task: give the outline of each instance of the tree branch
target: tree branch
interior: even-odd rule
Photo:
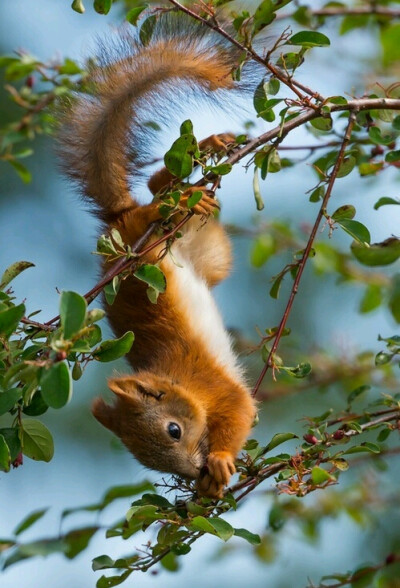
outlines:
[[[366,15],[375,16],[382,16],[392,18],[400,18],[400,10],[390,9],[372,4],[369,6],[361,6],[353,8],[341,7],[335,7],[319,9],[314,10],[307,7],[307,12],[309,16],[321,17],[354,16]],[[289,13],[281,13],[276,15],[275,21],[292,18],[295,13],[291,12]]]

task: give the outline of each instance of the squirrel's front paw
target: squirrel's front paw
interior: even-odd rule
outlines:
[[[225,486],[229,483],[230,477],[236,472],[233,457],[229,452],[223,451],[218,451],[216,452],[211,452],[207,459],[207,464],[205,473],[201,475],[197,482],[196,487],[200,495],[201,495],[213,498],[222,498],[224,486]]]
[[[192,186],[186,190],[182,195],[179,202],[180,206],[185,208],[189,208],[190,200],[194,193],[198,192],[202,193],[201,199],[197,203],[190,207],[190,208],[195,214],[200,215],[207,216],[211,214],[216,210],[219,210],[219,205],[215,197],[214,192],[204,187],[200,187]]]
[[[230,151],[232,147],[236,146],[236,136],[231,133],[222,133],[217,135],[215,134],[210,136],[203,140],[199,142],[199,147],[200,151],[210,151],[214,153],[226,153]]]

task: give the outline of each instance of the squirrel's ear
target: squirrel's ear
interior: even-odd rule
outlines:
[[[148,396],[153,397],[159,401],[164,396],[164,392],[161,392],[151,379],[149,380],[144,376],[138,378],[134,376],[129,376],[127,377],[113,378],[108,380],[108,385],[111,391],[115,393],[119,398],[127,400],[127,396],[132,400],[135,396],[140,395],[141,397]]]

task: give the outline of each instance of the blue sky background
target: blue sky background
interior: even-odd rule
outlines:
[[[4,164],[0,164],[0,270],[21,259],[33,261],[36,266],[22,274],[15,283],[16,297],[26,297],[28,310],[41,309],[43,321],[57,313],[58,299],[56,288],[86,292],[96,281],[98,259],[89,253],[95,249],[96,223],[58,172],[51,139],[43,138],[37,141],[35,157],[25,161],[33,173],[33,182],[26,187]],[[60,413],[49,411],[41,418],[55,434],[56,454],[51,464],[35,463],[26,459],[23,467],[0,477],[0,537],[7,537],[24,515],[41,507],[51,507],[45,518],[26,533],[26,539],[57,534],[61,509],[96,502],[109,486],[147,479],[158,480],[161,475],[145,471],[128,453],[111,448],[111,436],[96,423],[88,410],[92,396],[106,392],[105,378],[116,369],[124,369],[122,365],[91,365],[85,377],[75,385],[74,400]],[[243,586],[285,588],[306,586],[308,576],[316,580],[323,574],[355,567],[355,563],[384,556],[388,528],[384,519],[374,531],[374,549],[369,531],[361,528],[344,515],[323,523],[321,541],[316,545],[307,543],[294,525],[277,538],[278,559],[268,567],[256,561],[245,544],[219,561],[210,556],[221,543],[210,537],[197,543],[177,574],[142,575],[129,579],[127,586],[178,588],[190,585],[226,588]],[[396,324],[385,310],[361,317],[356,312],[361,294],[359,287],[348,285],[338,289],[331,277],[318,280],[307,271],[290,322],[296,339],[310,348],[315,340],[333,351],[351,352],[364,347],[378,351],[377,334],[390,335],[396,331]],[[92,49],[95,35],[109,32],[119,22],[116,8],[106,18],[93,13],[89,7],[84,16],[73,12],[66,0],[4,0],[0,5],[0,53],[22,47],[44,60],[61,54],[80,59]],[[231,278],[217,289],[216,295],[227,325],[242,329],[247,335],[255,337],[255,326],[278,324],[284,303],[287,285],[278,303],[268,296],[270,278],[281,268],[278,263],[260,271],[249,269],[250,241],[235,238],[235,269]],[[327,95],[340,95],[347,91],[360,93],[371,79],[365,76],[379,49],[372,32],[356,33],[337,38],[331,25],[324,31],[331,37],[332,51],[316,50],[299,74],[299,79]],[[46,585],[50,588],[91,587],[96,583],[89,561],[104,552],[112,556],[128,554],[131,547],[97,536],[82,554],[71,562],[56,554],[47,560],[35,559],[10,568],[0,577],[1,588],[35,588]],[[374,212],[372,204],[382,196],[398,196],[398,183],[394,169],[375,179],[360,180],[354,173],[336,184],[332,207],[352,203],[357,209],[357,219],[373,228],[372,241],[379,241],[398,230],[399,215],[388,207]],[[317,210],[304,193],[316,182],[309,164],[270,177],[261,187],[265,200],[264,219],[292,219],[293,223],[312,222]],[[340,400],[340,394],[327,396],[305,394],[271,402],[264,408],[256,436],[265,441],[277,432],[302,428],[298,420],[305,414],[317,414]],[[248,226],[256,213],[252,193],[251,176],[240,166],[224,181],[219,197],[223,205],[222,220]],[[251,111],[251,102],[243,117],[200,108],[182,110],[168,132],[164,132],[155,156],[160,156],[183,119],[191,116],[198,137],[226,130],[240,132]],[[235,525],[260,533],[265,529],[270,498],[257,494],[228,519]],[[119,518],[129,507],[129,501],[119,501],[105,513],[105,524]],[[310,137],[300,130],[286,142],[291,145],[310,143]],[[89,516],[74,516],[64,528],[91,521]],[[347,248],[351,240],[337,231],[334,236]],[[345,484],[357,479],[357,471],[347,475]],[[140,190],[144,202],[149,197],[144,185]],[[310,504],[319,498],[314,494],[306,499]],[[135,536],[130,550],[141,540]],[[259,125],[260,132],[267,127],[267,122]],[[351,53],[359,58],[353,61],[348,58]]]

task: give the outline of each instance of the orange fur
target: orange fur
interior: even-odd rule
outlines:
[[[183,228],[183,237],[173,244],[172,251],[183,266],[182,270],[166,255],[159,264],[167,279],[166,292],[159,296],[157,304],[152,304],[146,294],[147,285],[132,276],[124,279],[114,304],[107,307],[108,318],[116,335],[120,336],[129,329],[135,332],[135,342],[127,358],[136,373],[109,380],[109,386],[115,397],[115,403],[110,407],[100,398],[95,399],[92,408],[94,416],[106,427],[119,436],[130,451],[147,466],[197,480],[198,492],[204,495],[219,497],[235,470],[234,460],[250,430],[255,413],[254,403],[243,380],[208,289],[226,277],[231,267],[230,242],[223,228],[210,216],[217,204],[208,190],[202,189],[203,197],[194,209],[195,215]],[[134,159],[129,150],[131,123],[136,121],[136,105],[139,100],[156,98],[160,85],[167,83],[178,84],[178,80],[191,81],[207,92],[234,87],[231,72],[235,57],[216,42],[206,46],[203,37],[198,41],[192,30],[185,38],[157,39],[145,47],[136,47],[133,54],[92,72],[91,79],[96,88],[94,100],[77,99],[65,116],[60,136],[61,150],[69,175],[80,182],[85,196],[97,207],[97,213],[110,229],[117,228],[125,243],[132,245],[144,233],[150,222],[160,218],[157,203],[141,206],[132,198],[128,185],[129,163]],[[154,194],[167,186],[174,177],[164,168],[149,180],[150,189]],[[233,139],[230,135],[213,136],[201,144],[202,149],[222,150]],[[208,336],[210,325],[205,315],[197,316],[197,312],[213,313],[222,349]],[[145,261],[154,264],[160,251],[152,251]],[[179,439],[172,437],[171,424],[175,435],[177,426],[182,434]],[[193,188],[182,194],[182,206]],[[202,308],[201,303],[210,300],[210,309]],[[182,283],[193,289],[193,296],[184,289]],[[200,308],[195,307],[198,292]]]

